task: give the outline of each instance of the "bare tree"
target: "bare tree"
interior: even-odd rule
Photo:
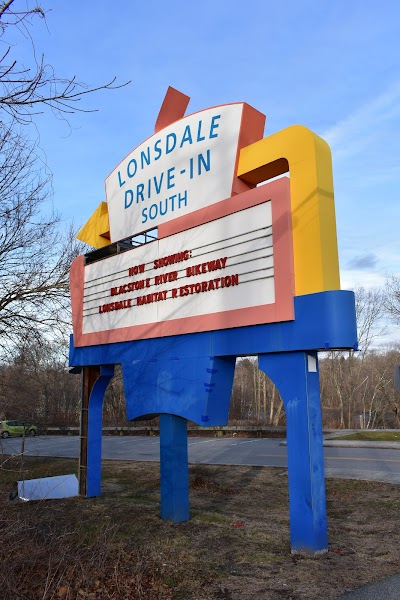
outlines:
[[[60,352],[58,343],[52,343],[48,341],[36,331],[32,332],[28,331],[24,339],[20,341],[19,346],[14,345],[7,361],[0,366],[0,400],[1,412],[3,417],[29,421],[42,428],[49,425],[62,426],[76,426],[79,422],[79,411],[80,383],[79,378],[70,375],[66,367],[64,358]]]
[[[0,5],[0,38],[6,49],[0,57],[0,109],[4,115],[21,124],[26,124],[31,122],[33,116],[43,112],[44,107],[48,107],[58,114],[64,116],[77,112],[93,112],[93,109],[84,108],[81,103],[85,95],[101,90],[115,90],[130,83],[116,84],[115,77],[106,83],[92,87],[78,81],[76,77],[64,78],[56,74],[52,66],[46,62],[44,55],[37,56],[30,29],[36,19],[45,19],[47,13],[37,2],[28,0],[24,3],[17,0],[8,0]],[[14,34],[17,29],[25,39],[30,40],[32,49],[32,61],[33,65],[30,69],[20,65],[12,55],[12,46],[8,43],[7,34],[11,27]]]
[[[64,236],[60,230],[60,217],[48,206],[48,214],[43,213],[51,193],[51,178],[37,158],[35,145],[31,143],[21,134],[14,132],[12,128],[0,124],[0,333],[1,345],[3,349],[27,334],[27,330],[39,329],[42,331],[55,328],[64,321],[68,304],[68,272],[72,260],[83,247],[76,241],[71,230]]]
[[[399,360],[399,351],[392,348],[381,352],[371,351],[356,358],[350,358],[335,352],[320,361],[321,391],[324,425],[332,427],[359,427],[364,428],[389,427],[399,427],[400,421],[400,395],[394,388],[392,375],[394,366]]]
[[[378,288],[366,289],[360,286],[355,289],[356,312],[359,346],[361,351],[330,351],[326,359],[321,362],[321,395],[324,412],[332,411],[332,420],[340,427],[353,428],[355,412],[360,411],[360,395],[364,390],[363,411],[368,401],[366,394],[371,387],[371,380],[363,367],[363,363],[366,359],[375,338],[383,333],[382,318],[384,314],[384,296],[382,290]],[[372,397],[376,399],[376,394]]]
[[[233,385],[229,416],[230,421],[240,420],[277,426],[283,424],[285,420],[285,414],[282,401],[276,387],[273,383],[262,371],[258,369],[257,360],[250,358],[246,358],[237,360]]]
[[[388,314],[398,323],[400,323],[400,276],[392,275],[387,278],[385,288],[385,307]]]
[[[88,112],[81,102],[84,96],[101,89],[115,89],[115,79],[103,85],[92,87],[77,82],[76,78],[64,79],[58,76],[44,58],[37,59],[34,42],[31,36],[31,27],[38,18],[45,19],[45,11],[35,0],[8,0],[0,3],[0,39],[5,50],[0,59],[0,349],[9,348],[24,337],[28,331],[39,331],[42,336],[51,329],[52,337],[58,326],[68,321],[69,290],[68,275],[71,261],[84,247],[75,240],[72,229],[63,234],[59,215],[54,212],[51,206],[52,191],[50,174],[35,142],[27,137],[28,128],[24,127],[34,116],[48,107],[63,117],[77,111]],[[28,42],[32,50],[33,69],[22,67],[12,58],[13,48],[8,41],[10,31],[21,33],[20,43]]]
[[[384,327],[382,323],[382,319],[384,315],[384,294],[381,288],[376,288],[366,289],[360,286],[354,289],[356,304],[356,314],[359,346],[362,354],[367,353],[375,339],[384,333]]]

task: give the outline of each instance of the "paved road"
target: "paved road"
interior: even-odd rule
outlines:
[[[188,437],[189,461],[193,463],[237,465],[268,466],[279,467],[283,469],[287,468],[287,457],[286,448],[279,439],[249,438],[212,438]],[[342,447],[339,442],[327,441],[325,449],[325,469],[327,477],[331,477],[372,480],[384,482],[400,483],[400,453],[398,449],[377,447],[371,443],[366,447]],[[104,436],[103,441],[103,459],[154,461],[159,461],[159,438],[143,436]],[[29,456],[79,457],[79,438],[74,436],[39,436],[25,440],[25,453]],[[0,454],[18,454],[21,449],[21,438],[0,440]]]
[[[339,596],[336,600],[399,600],[400,596],[400,574],[396,574],[386,578],[379,582],[371,584],[368,584],[356,589]]]

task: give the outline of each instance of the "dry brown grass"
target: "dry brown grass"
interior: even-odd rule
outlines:
[[[8,494],[18,469],[16,462],[7,460],[0,472],[0,530],[3,534],[0,549],[0,600],[67,599],[192,599],[197,600],[220,599],[316,600],[336,598],[342,591],[400,570],[399,557],[399,488],[393,485],[343,480],[327,480],[330,548],[327,554],[318,558],[306,558],[290,555],[287,480],[282,469],[250,467],[194,466],[190,468],[191,496],[191,521],[177,525],[159,520],[159,465],[154,463],[105,461],[103,472],[103,496],[95,499],[74,499],[26,503],[8,501]],[[24,474],[26,478],[77,472],[76,461],[57,459],[25,459]]]

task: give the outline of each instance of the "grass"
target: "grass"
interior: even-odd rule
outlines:
[[[343,436],[332,438],[329,439],[333,440],[338,440],[361,441],[373,441],[400,442],[400,431],[361,431],[359,432],[350,434]]]
[[[191,520],[177,525],[159,519],[159,464],[104,460],[102,497],[89,499],[75,498],[54,501],[28,502],[8,501],[9,488],[19,476],[20,464],[18,459],[2,457],[0,474],[0,528],[4,542],[0,546],[0,587],[2,600],[102,599],[201,600],[249,600],[255,598],[271,600],[332,600],[345,590],[397,571],[400,536],[398,487],[394,485],[337,479],[327,480],[327,499],[329,530],[329,552],[317,558],[290,555],[287,477],[281,475],[282,469],[193,465],[190,469]],[[24,458],[24,476],[32,478],[77,472],[77,462],[64,459]]]

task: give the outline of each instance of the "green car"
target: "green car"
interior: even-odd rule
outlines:
[[[32,436],[37,434],[37,427],[34,425],[26,423],[20,421],[10,420],[0,421],[0,430],[2,438],[6,438],[10,436],[17,436],[30,435]]]

